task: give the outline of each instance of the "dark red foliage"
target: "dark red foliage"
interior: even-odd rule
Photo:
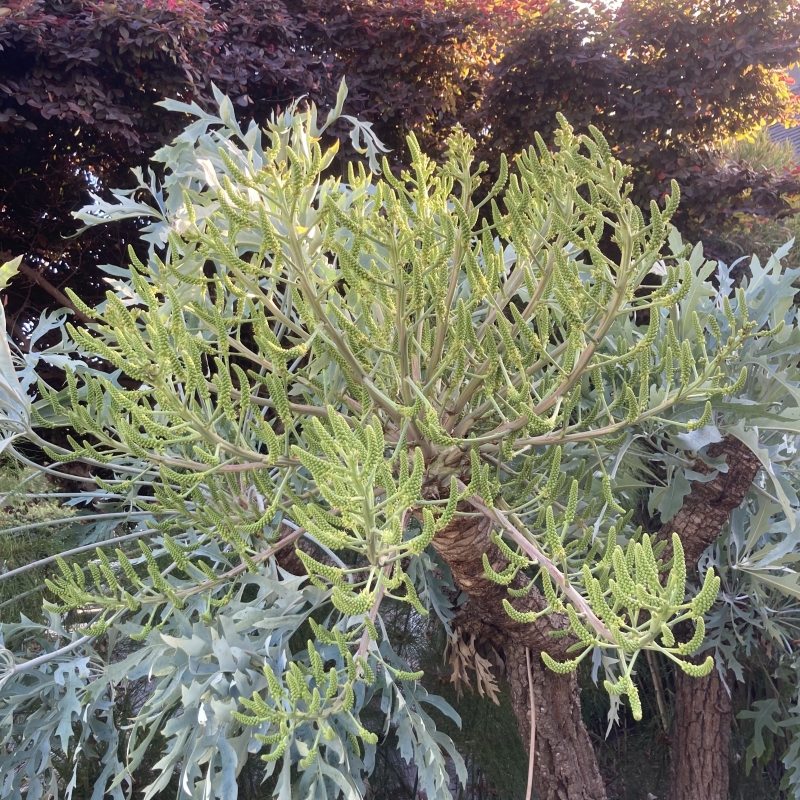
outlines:
[[[80,292],[93,300],[104,292],[96,264],[124,262],[126,239],[131,237],[133,226],[95,230],[77,239],[66,239],[77,227],[70,213],[88,201],[88,191],[130,184],[129,168],[142,163],[160,145],[182,126],[183,120],[153,105],[167,96],[191,100],[207,93],[212,79],[239,101],[263,112],[299,93],[318,90],[320,70],[293,51],[298,26],[281,2],[231,3],[216,9],[183,0],[122,0],[116,3],[88,2],[61,3],[38,0],[18,4],[0,23],[0,250],[7,254],[26,254],[26,263],[56,287],[79,280]],[[7,303],[9,321],[19,339],[30,316],[53,301],[40,287],[19,279],[12,284]]]
[[[130,184],[128,169],[141,163],[185,124],[185,120],[154,105],[167,97],[206,103],[213,83],[234,100],[242,114],[264,122],[269,113],[303,94],[323,105],[334,96],[341,77],[346,74],[351,88],[347,111],[374,119],[379,134],[392,146],[401,147],[403,134],[412,129],[434,136],[450,126],[476,100],[478,83],[473,55],[478,11],[454,10],[423,0],[376,2],[369,0],[228,0],[200,3],[189,0],[119,0],[115,2],[17,0],[0,19],[0,254],[26,254],[26,262],[58,287],[80,275],[80,291],[89,301],[101,295],[103,287],[94,264],[123,263],[131,228],[95,229],[77,239],[64,239],[77,229],[70,213],[88,201],[88,191]],[[8,301],[10,323],[20,336],[29,317],[53,301],[41,288],[18,279],[12,286]]]
[[[404,137],[411,130],[429,146],[434,146],[479,100],[482,89],[483,67],[487,62],[488,6],[420,0],[329,2],[325,0],[307,0],[302,18],[306,25],[303,36],[307,47],[319,54],[335,53],[336,74],[346,75],[349,89],[349,106],[359,115],[373,121],[375,130],[384,143],[395,149],[405,150]]]
[[[130,147],[138,149],[164,141],[165,114],[152,104],[165,97],[188,99],[207,93],[212,80],[244,107],[256,99],[265,103],[284,102],[299,93],[318,90],[320,67],[296,49],[299,25],[280,0],[226,3],[217,9],[185,0],[122,0],[115,3],[93,2],[60,3],[35,0],[6,18],[0,32],[0,91],[15,113],[0,124],[5,133],[23,117],[36,124],[53,119],[122,139]]]
[[[764,117],[789,109],[786,90],[772,70],[797,59],[800,22],[796,0],[626,0],[615,10],[600,2],[594,10],[549,0],[139,0],[98,1],[14,0],[0,9],[0,254],[26,254],[26,263],[54,286],[77,281],[86,300],[96,300],[103,290],[96,264],[123,263],[132,227],[97,228],[76,239],[71,212],[88,201],[88,189],[130,185],[129,167],[141,164],[186,121],[154,105],[166,96],[206,103],[213,82],[236,102],[243,116],[261,120],[300,94],[327,105],[345,75],[350,89],[347,111],[372,121],[379,136],[403,158],[405,134],[412,129],[431,152],[437,152],[450,128],[459,120],[480,140],[486,156],[495,161],[499,150],[514,153],[530,143],[534,130],[548,138],[560,110],[581,130],[591,122],[605,131],[621,157],[633,164],[640,202],[662,195],[673,175],[681,181],[685,198],[683,224],[694,237],[731,210],[751,206],[771,215],[783,211],[781,193],[796,190],[797,176],[757,176],[720,161],[707,146],[715,138],[740,132]],[[22,337],[26,320],[53,301],[40,285],[15,280],[7,301],[10,323]]]
[[[674,176],[683,188],[682,222],[696,235],[703,232],[699,224],[714,225],[732,208],[757,207],[772,214],[782,210],[781,191],[798,191],[798,183],[788,176],[760,175],[721,162],[708,145],[747,132],[761,120],[789,115],[798,108],[777,70],[797,60],[800,43],[800,11],[796,0],[626,0],[617,9],[603,5],[590,8],[556,0],[545,14],[530,20],[493,67],[478,122],[488,127],[486,150],[518,151],[529,144],[532,131],[539,131],[547,140],[556,126],[555,113],[561,111],[576,128],[583,130],[591,123],[606,133],[618,156],[633,166],[639,202],[662,196]]]

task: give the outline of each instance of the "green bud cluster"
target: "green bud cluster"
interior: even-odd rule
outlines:
[[[604,681],[604,686],[609,694],[619,696],[627,695],[630,703],[632,713],[634,720],[639,721],[642,719],[642,707],[641,702],[636,685],[627,674],[617,681],[613,683],[608,680]]]
[[[572,669],[595,647],[615,649],[625,674],[614,684],[607,683],[606,688],[611,694],[628,695],[635,718],[641,718],[641,706],[636,688],[630,676],[633,664],[642,648],[660,652],[678,664],[687,674],[701,676],[707,674],[713,659],[699,666],[680,658],[695,652],[702,644],[705,633],[703,616],[712,606],[719,590],[720,579],[711,569],[707,572],[701,592],[688,603],[685,599],[686,568],[682,545],[676,533],[672,537],[673,558],[665,582],[661,577],[666,568],[656,555],[662,552],[665,542],[655,545],[647,533],[631,539],[626,548],[616,545],[611,549],[610,572],[602,581],[594,572],[601,574],[602,566],[592,568],[587,562],[582,565],[581,581],[593,615],[610,632],[610,638],[601,638],[586,625],[585,618],[572,603],[566,609],[570,625],[568,631],[578,640],[572,649],[581,649],[579,657],[558,666],[558,672]],[[687,616],[695,621],[695,633],[688,642],[677,644],[672,627]],[[533,622],[536,616],[513,615],[506,601],[506,609],[518,622]],[[544,662],[552,668],[553,659],[543,653]]]
[[[568,674],[576,670],[579,662],[578,659],[569,660],[562,662],[555,661],[547,652],[542,651],[542,658],[546,666],[558,674]]]

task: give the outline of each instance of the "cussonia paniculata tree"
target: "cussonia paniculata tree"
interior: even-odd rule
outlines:
[[[71,298],[90,323],[64,326],[63,342],[33,356],[65,367],[64,388],[39,383],[35,402],[15,376],[8,350],[3,356],[4,430],[8,449],[26,459],[17,439],[41,446],[54,463],[79,460],[91,466],[105,506],[130,510],[127,530],[106,531],[89,561],[59,560],[60,572],[49,579],[48,623],[3,625],[3,704],[0,797],[38,797],[55,785],[53,751],[69,753],[77,769],[86,752],[102,761],[95,792],[121,798],[156,732],[165,741],[146,799],[158,793],[178,771],[181,796],[231,799],[248,753],[262,753],[279,798],[361,797],[379,737],[393,725],[404,757],[415,762],[427,798],[449,798],[448,758],[463,778],[459,755],[423,709],[426,702],[455,713],[420,686],[418,666],[397,656],[383,621],[406,604],[451,626],[456,598],[499,637],[520,729],[529,740],[528,689],[540,705],[535,780],[541,797],[602,798],[606,794],[580,714],[575,668],[593,658],[614,705],[624,702],[641,718],[635,674],[644,650],[655,651],[690,675],[708,675],[714,661],[691,659],[704,640],[703,617],[716,598],[719,580],[709,568],[700,592],[689,596],[680,537],[656,537],[635,528],[614,487],[615,468],[632,434],[644,441],[705,429],[720,403],[744,387],[741,349],[766,347],[784,323],[768,310],[750,319],[743,291],[722,295],[698,277],[703,262],[670,231],[679,189],[644,213],[629,200],[628,168],[614,158],[600,132],[578,137],[562,117],[553,152],[538,138],[487,192],[468,135],[453,133],[443,165],[433,164],[409,138],[410,169],[394,177],[367,125],[346,117],[368,164],[354,163],[343,178],[327,177],[337,146],[325,147],[324,128],[341,115],[344,92],[323,126],[314,109],[292,106],[263,130],[238,128],[230,102],[221,96],[219,117],[174,101],[165,105],[196,118],[173,144],[157,152],[165,180],[94,204],[82,217],[94,225],[125,217],[146,218],[150,260],[110,269],[108,298],[96,309]],[[135,717],[118,727],[111,712],[120,680],[148,679],[148,695]],[[380,709],[383,727],[366,728],[365,708]]]

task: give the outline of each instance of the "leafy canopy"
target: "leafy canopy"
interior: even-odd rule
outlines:
[[[25,341],[37,315],[54,298],[35,273],[56,288],[70,282],[92,306],[102,300],[104,289],[97,265],[124,261],[126,244],[139,242],[133,225],[96,229],[77,239],[71,213],[85,202],[85,191],[130,185],[130,170],[176,134],[186,119],[164,113],[153,104],[168,96],[208,107],[213,82],[246,114],[262,124],[271,112],[304,93],[317,103],[332,102],[342,76],[350,83],[349,112],[373,123],[380,139],[401,155],[407,131],[414,130],[428,153],[439,159],[452,126],[461,121],[478,141],[491,164],[528,146],[531,131],[539,131],[550,145],[558,110],[580,131],[591,122],[603,131],[620,159],[636,166],[635,201],[645,207],[651,197],[662,199],[671,177],[681,182],[684,200],[678,222],[684,233],[705,240],[732,211],[743,210],[772,217],[790,210],[780,196],[798,191],[795,177],[760,173],[723,163],[707,148],[720,138],[747,132],[768,118],[789,119],[796,108],[779,72],[796,59],[798,24],[791,0],[750,0],[734,3],[634,0],[616,4],[482,0],[302,0],[227,0],[211,3],[126,0],[110,3],[35,0],[11,4],[0,28],[0,148],[0,179],[6,191],[0,223],[4,251],[25,255],[26,278],[10,288],[16,342]]]

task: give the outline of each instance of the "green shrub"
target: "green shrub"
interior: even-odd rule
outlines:
[[[0,465],[0,571],[7,572],[68,549],[74,536],[66,533],[60,525],[49,526],[49,522],[66,520],[74,514],[74,510],[64,506],[60,498],[54,496],[59,488],[40,473],[29,468],[23,468],[12,459],[5,459]],[[5,621],[18,621],[21,614],[37,620],[41,615],[43,570],[32,570],[0,582],[0,617]]]
[[[797,156],[791,143],[786,140],[779,142],[773,141],[767,128],[761,128],[750,137],[725,141],[721,147],[722,153],[736,163],[747,166],[757,172],[790,170],[797,165]]]

